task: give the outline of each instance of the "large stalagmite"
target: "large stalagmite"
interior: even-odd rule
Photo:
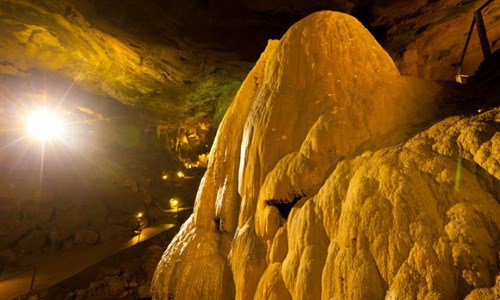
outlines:
[[[471,298],[492,297],[499,294],[500,192],[500,136],[498,132],[500,109],[493,109],[478,115],[443,118],[437,106],[450,91],[435,83],[400,75],[391,59],[359,22],[348,15],[332,12],[318,12],[304,19],[290,28],[280,41],[271,41],[254,68],[246,78],[221,125],[212,151],[210,164],[197,196],[195,211],[163,255],[152,282],[154,299],[271,299],[453,299],[470,294]]]

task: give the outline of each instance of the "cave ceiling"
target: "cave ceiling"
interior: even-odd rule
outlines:
[[[361,20],[395,60],[402,73],[433,79],[453,79],[474,11],[486,1],[454,0],[433,1],[429,0],[405,1],[379,0],[331,1],[197,0],[171,1],[150,0],[142,1],[127,0],[123,1],[101,0],[66,1],[2,0],[0,4],[0,18],[1,52],[0,71],[3,78],[16,78],[27,80],[41,74],[46,78],[65,78],[96,96],[112,98],[148,114],[161,129],[175,131],[183,121],[203,119],[217,125],[242,81],[265,47],[269,39],[279,39],[290,25],[312,12],[325,9],[347,12]],[[497,49],[500,28],[497,23],[500,17],[498,3],[494,1],[483,13],[493,50]],[[472,73],[482,59],[478,40],[473,36],[464,65],[465,71]]]

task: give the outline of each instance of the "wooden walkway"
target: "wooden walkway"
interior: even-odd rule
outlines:
[[[0,300],[9,300],[30,293],[30,290],[37,291],[43,290],[55,285],[97,263],[111,256],[156,236],[174,227],[176,224],[164,224],[160,225],[144,228],[140,234],[128,239],[108,241],[93,247],[68,252],[54,259],[49,259],[37,265],[33,268],[13,274],[5,274],[0,276]]]

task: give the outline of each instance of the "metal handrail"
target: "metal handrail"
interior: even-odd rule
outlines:
[[[482,14],[482,10],[492,3],[495,0],[488,0],[480,7],[474,12],[474,16],[472,20],[471,24],[466,40],[461,56],[456,76],[456,81],[462,84],[462,77],[468,77],[468,76],[461,74],[462,67],[465,56],[475,24],[477,29],[481,47],[485,61],[491,55],[491,51],[484,23]]]

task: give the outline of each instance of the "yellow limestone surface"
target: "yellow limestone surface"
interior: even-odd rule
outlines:
[[[54,0],[35,1],[27,0],[0,0],[0,74],[31,78],[39,74],[47,74],[47,93],[54,89],[51,77],[55,75],[74,80],[79,86],[99,95],[108,96],[157,116],[161,115],[168,120],[164,126],[173,126],[183,120],[213,114],[211,107],[218,111],[225,108],[226,98],[233,94],[233,86],[239,85],[248,68],[246,63],[237,61],[235,56],[219,51],[200,50],[201,45],[191,42],[182,34],[178,25],[169,17],[159,20],[165,27],[161,36],[169,38],[162,43],[158,43],[158,37],[151,34],[142,34],[140,28],[134,28],[135,21],[128,25],[123,21],[123,26],[128,27],[131,31],[120,30],[121,26],[98,15],[105,14],[111,20],[115,17],[122,20],[127,20],[127,7],[144,5],[149,6],[139,1],[135,4],[110,1]],[[136,20],[147,28],[151,20]],[[107,11],[99,12],[104,7]]]
[[[241,87],[219,129],[211,155],[211,160],[197,196],[195,211],[163,255],[153,279],[153,298],[158,299],[453,299],[468,296],[472,299],[493,299],[499,295],[500,182],[500,109],[492,109],[479,115],[449,117],[438,122],[437,104],[447,91],[438,84],[400,75],[390,58],[363,26],[351,16],[334,12],[320,12],[309,16],[291,27],[280,41],[270,41],[267,48]],[[281,212],[288,204],[289,214]]]

